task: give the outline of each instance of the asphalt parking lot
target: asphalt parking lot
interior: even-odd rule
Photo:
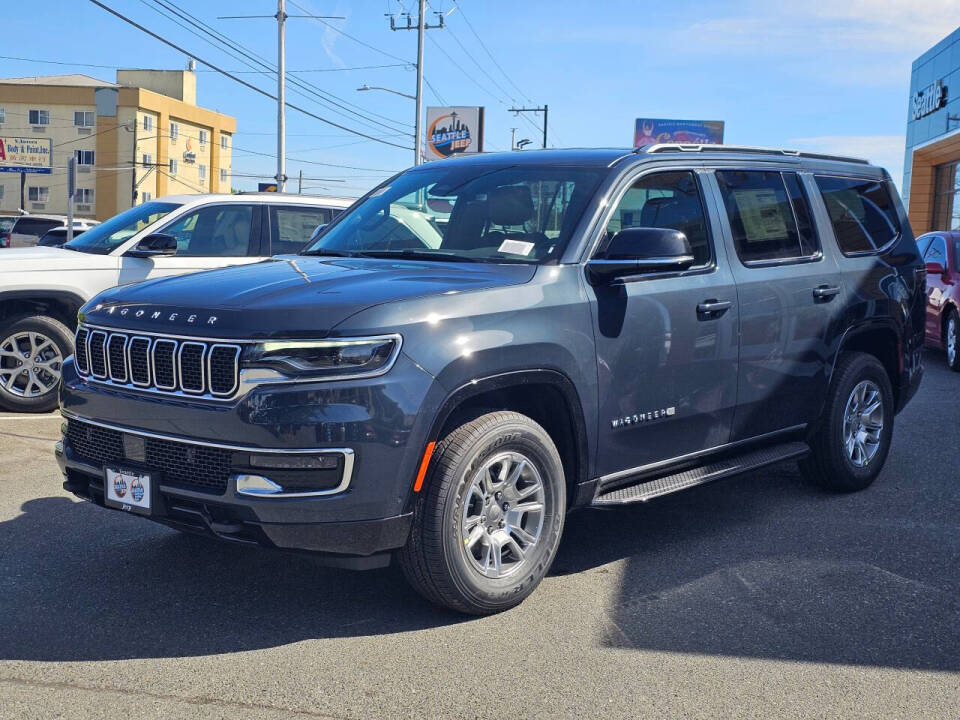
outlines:
[[[529,600],[513,611],[486,619],[467,619],[428,605],[407,588],[398,569],[358,573],[321,568],[308,557],[241,548],[183,535],[130,516],[78,502],[62,490],[51,448],[60,431],[58,417],[0,416],[0,716],[13,718],[174,716],[247,718],[496,717],[958,717],[960,692],[960,376],[949,372],[940,354],[927,354],[925,385],[898,421],[888,467],[871,489],[840,497],[806,487],[792,463],[628,509],[572,514],[552,573]]]

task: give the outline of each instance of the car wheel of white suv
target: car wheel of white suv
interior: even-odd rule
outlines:
[[[0,324],[0,405],[3,409],[21,412],[47,412],[57,407],[63,360],[73,352],[73,342],[70,330],[61,322],[51,317],[36,315],[14,317]]]

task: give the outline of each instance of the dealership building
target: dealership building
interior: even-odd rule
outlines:
[[[912,65],[904,170],[903,195],[913,229],[916,234],[936,230],[960,229],[960,27],[919,57]]]
[[[76,164],[74,207],[76,216],[104,220],[134,205],[168,194],[219,192],[230,191],[232,138],[237,126],[234,118],[196,105],[196,74],[190,70],[117,70],[115,84],[80,74],[0,79],[0,214],[26,212],[66,214],[68,198],[67,162],[73,157]]]

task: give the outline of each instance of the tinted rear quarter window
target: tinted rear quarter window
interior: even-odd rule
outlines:
[[[900,232],[900,226],[895,207],[886,183],[882,181],[863,179],[826,176],[817,176],[816,180],[828,212],[837,242],[844,255],[873,254],[881,251],[893,242]]]
[[[59,221],[33,218],[20,218],[17,222],[13,229],[14,233],[37,236],[41,236],[49,230],[55,227],[61,226],[63,223]]]
[[[809,207],[798,176],[792,172],[766,171],[726,170],[715,173],[721,191],[738,255],[743,263],[812,258],[817,253],[817,247]]]

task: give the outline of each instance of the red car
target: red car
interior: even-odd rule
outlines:
[[[926,263],[927,277],[926,342],[930,346],[945,349],[950,369],[960,372],[960,231],[929,232],[916,240]]]

